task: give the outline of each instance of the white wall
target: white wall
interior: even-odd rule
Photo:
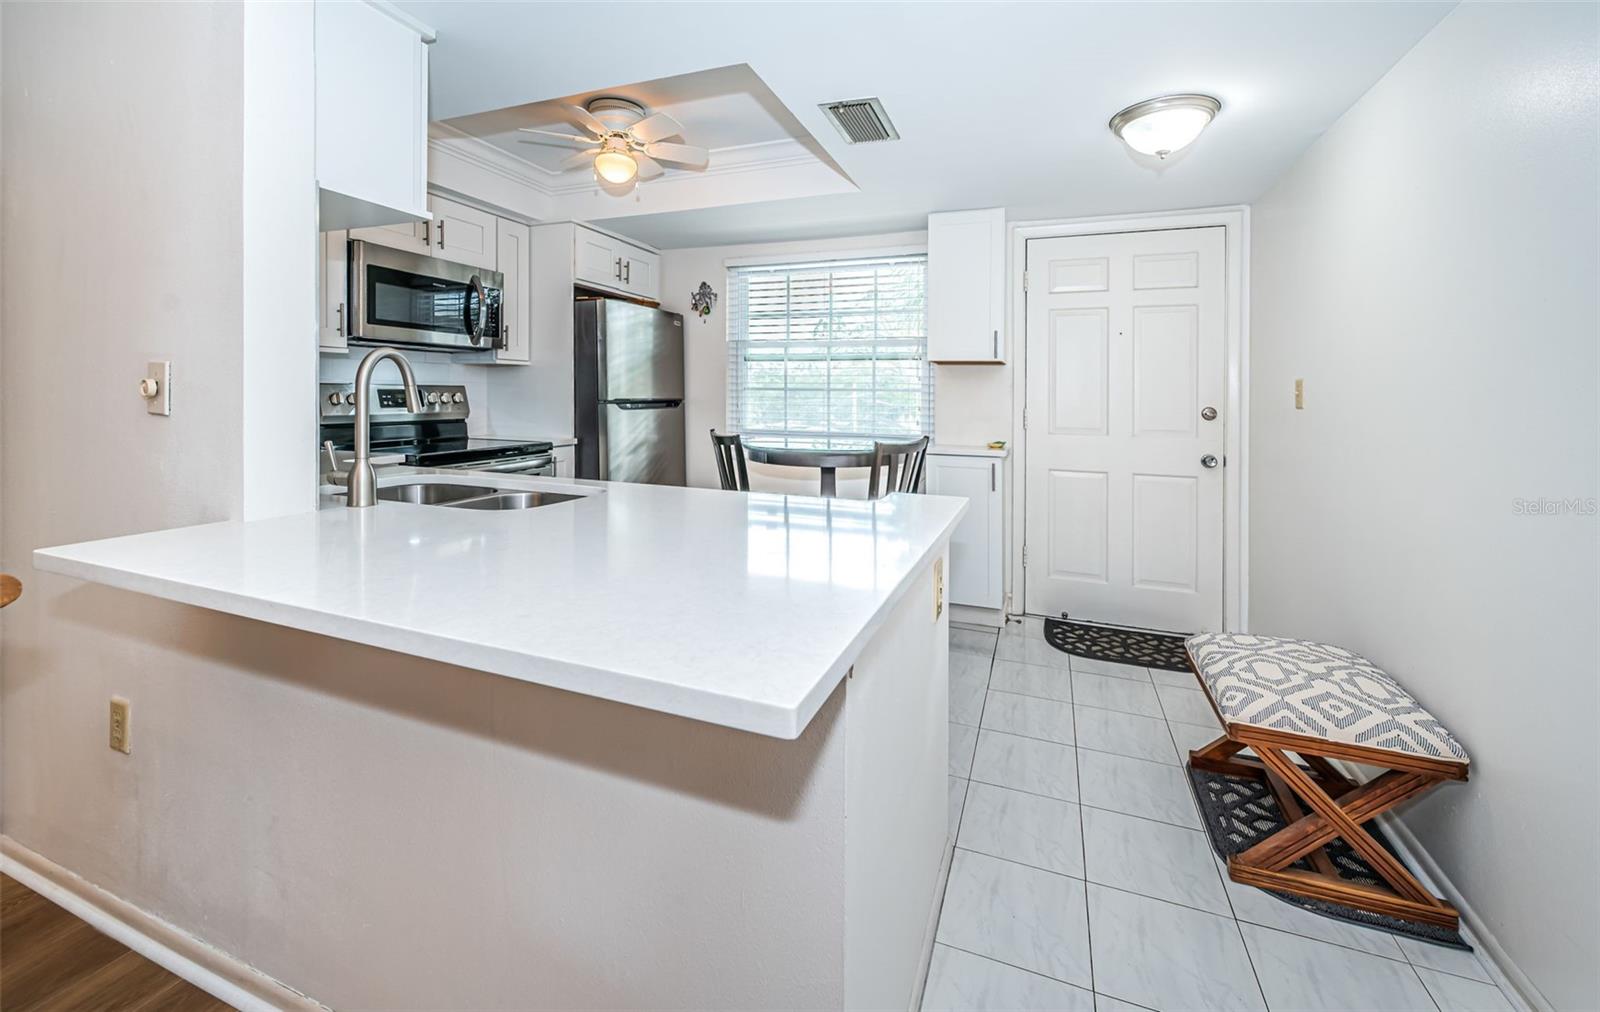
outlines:
[[[726,261],[774,256],[804,259],[820,254],[831,255],[926,245],[925,231],[825,240],[680,249],[663,251],[661,306],[685,316],[685,364],[687,481],[690,486],[716,488],[719,484],[708,430],[728,431],[726,416],[727,345],[726,340]],[[818,490],[818,471],[785,467],[749,464],[752,487],[756,490],[816,495]],[[702,281],[708,281],[719,297],[711,314],[702,321],[690,311],[690,297]],[[866,491],[866,470],[841,472],[838,486],[841,496],[863,498]]]
[[[315,509],[316,482],[306,463],[306,446],[316,443],[315,419],[310,413],[284,403],[290,393],[314,385],[317,351],[305,335],[317,332],[317,299],[292,295],[315,290],[318,272],[315,134],[299,128],[316,116],[313,4],[281,1],[273,4],[251,3],[243,5],[241,82],[242,102],[242,220],[237,242],[242,243],[241,367],[243,519],[254,519]]]
[[[1328,640],[1359,650],[1389,669],[1462,739],[1474,759],[1470,784],[1446,786],[1405,814],[1404,819],[1518,966],[1556,1008],[1596,1008],[1600,886],[1593,850],[1597,827],[1596,517],[1519,515],[1516,500],[1597,496],[1597,276],[1597,8],[1589,4],[1464,4],[1450,14],[1320,140],[1254,209],[1252,330],[1251,629]],[[1292,384],[1305,379],[1305,410],[1293,410]]]

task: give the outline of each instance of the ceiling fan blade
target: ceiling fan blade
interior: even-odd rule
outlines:
[[[663,174],[664,170],[660,163],[642,152],[635,151],[632,156],[639,167],[637,176],[641,181],[656,178]]]
[[[589,131],[598,137],[603,138],[609,134],[610,130],[603,122],[583,108],[575,105],[564,105],[560,107],[563,115],[569,123],[581,129]]]
[[[644,150],[647,155],[666,164],[694,169],[704,169],[709,163],[709,153],[706,149],[689,145],[657,142],[646,145]]]
[[[566,171],[587,166],[592,164],[594,156],[600,153],[603,149],[598,147],[594,147],[574,154],[563,160],[557,167],[557,171]]]
[[[629,132],[642,143],[648,144],[668,137],[681,135],[683,131],[681,124],[667,114],[659,112],[646,117],[631,127]]]
[[[532,128],[519,128],[519,132],[523,132],[557,139],[569,144],[576,144],[587,147],[596,144],[596,137],[586,137],[554,131]],[[526,143],[542,143],[547,144],[551,142],[526,139],[519,139]]]

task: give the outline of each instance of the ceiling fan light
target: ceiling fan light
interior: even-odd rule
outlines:
[[[614,184],[623,184],[634,178],[639,170],[635,160],[628,154],[613,150],[606,150],[595,156],[594,165],[595,171],[604,181]]]
[[[1110,129],[1134,151],[1164,159],[1194,141],[1220,110],[1220,102],[1211,96],[1187,94],[1167,96],[1138,103],[1118,112],[1109,122]]]

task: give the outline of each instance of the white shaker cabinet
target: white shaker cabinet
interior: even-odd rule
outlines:
[[[318,0],[315,6],[316,168],[321,197],[321,223],[324,230],[381,225],[426,218],[428,50],[433,35],[390,7],[346,0]]]
[[[1005,311],[1005,209],[992,209],[929,214],[928,223],[927,329],[929,361],[939,363],[1004,363],[1006,356]]]
[[[1002,567],[1003,555],[1003,457],[982,450],[974,450],[967,453],[930,451],[927,458],[926,493],[966,498],[970,505],[951,538],[949,562],[948,593],[950,603],[988,609],[1000,609],[1004,602]]]
[[[565,446],[556,446],[553,451],[557,477],[575,478],[575,446],[567,445]]]
[[[498,270],[498,219],[496,215],[449,199],[433,196],[427,202],[434,219],[431,224],[432,248],[430,255],[448,261],[489,270]]]
[[[625,255],[623,283],[625,291],[636,297],[653,301],[659,301],[660,293],[660,269],[661,259],[659,254],[631,246],[626,246],[623,251]]]
[[[431,255],[431,221],[417,221],[353,229],[349,231],[350,238],[422,255]]]
[[[528,226],[506,219],[497,221],[497,240],[498,248],[496,268],[503,276],[501,315],[505,346],[496,352],[496,362],[504,364],[527,364],[530,360],[529,326],[530,230]]]
[[[325,352],[345,352],[348,347],[348,323],[347,285],[348,269],[347,244],[348,233],[342,230],[321,233],[319,251],[319,350]]]
[[[613,292],[651,301],[659,301],[660,269],[660,254],[583,225],[574,225],[573,271],[576,282],[586,287]]]

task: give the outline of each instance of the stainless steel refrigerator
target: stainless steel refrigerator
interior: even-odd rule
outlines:
[[[683,320],[680,315],[617,299],[587,298],[575,302],[575,432],[577,439],[576,474],[581,478],[673,485],[685,485],[684,378]]]

